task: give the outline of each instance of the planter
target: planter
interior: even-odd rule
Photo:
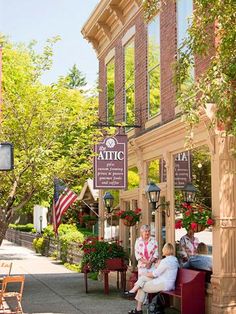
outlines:
[[[129,226],[134,226],[136,223],[136,221],[130,221],[123,219],[123,224],[126,226],[131,227]]]
[[[106,263],[106,269],[111,270],[123,269],[125,265],[125,263],[123,259],[121,258],[113,258],[111,259],[107,259],[105,263]]]

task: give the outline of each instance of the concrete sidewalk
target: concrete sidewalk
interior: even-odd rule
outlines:
[[[24,313],[31,314],[41,313],[54,314],[60,313],[69,314],[79,313],[84,314],[118,314],[127,313],[130,309],[134,308],[135,302],[132,300],[127,300],[121,297],[120,293],[115,287],[111,287],[109,296],[103,293],[103,283],[89,279],[89,294],[85,293],[83,275],[69,270],[55,261],[49,258],[41,256],[26,248],[18,246],[5,240],[0,248],[0,260],[11,260],[13,263],[12,274],[25,274],[25,284],[22,304]]]

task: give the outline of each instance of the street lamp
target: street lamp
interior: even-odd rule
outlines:
[[[108,213],[111,213],[112,211],[112,210],[114,199],[113,195],[109,192],[106,192],[103,198],[105,207],[106,207]]]
[[[149,203],[152,205],[152,209],[155,210],[156,210],[160,207],[162,208],[160,209],[166,210],[166,213],[169,218],[170,214],[169,207],[169,202],[162,202],[158,205],[160,198],[160,194],[161,190],[154,182],[150,182],[148,186],[147,184],[146,191]],[[164,201],[164,196],[163,199]]]
[[[197,190],[194,185],[190,182],[188,182],[188,184],[187,182],[182,190],[184,202],[188,203],[189,204],[194,202],[195,201],[195,197]]]

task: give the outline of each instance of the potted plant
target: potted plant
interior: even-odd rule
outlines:
[[[102,240],[98,240],[98,238],[93,236],[94,237],[89,237],[82,243],[81,250],[83,251],[82,264],[82,270],[86,266],[90,271],[95,272],[106,269],[119,269],[125,264],[125,260],[127,260],[127,254],[122,246],[116,241],[109,242]]]
[[[133,226],[138,222],[139,222],[141,215],[141,210],[140,208],[136,208],[133,212],[133,210],[122,210],[117,213],[117,216],[123,221],[124,225],[129,226]]]
[[[194,204],[182,203],[179,212],[182,213],[182,218],[177,220],[175,224],[175,228],[177,229],[184,228],[187,230],[191,229],[195,232],[200,232],[214,224],[214,220],[212,218],[212,211],[204,205]]]

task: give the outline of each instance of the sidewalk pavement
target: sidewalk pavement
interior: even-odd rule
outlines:
[[[42,256],[29,249],[17,245],[6,240],[5,239],[0,247],[0,260],[8,260],[13,261],[12,274],[25,274],[25,283],[22,302],[23,310],[25,314],[112,314],[126,314],[131,309],[135,307],[135,301],[122,298],[121,293],[116,287],[110,286],[110,291],[109,295],[104,294],[103,283],[89,279],[88,285],[89,293],[85,294],[84,279],[83,274],[71,271],[67,269],[57,261]],[[167,309],[165,314],[173,314],[179,313],[173,309]],[[146,313],[146,306],[145,305],[143,313]]]
[[[0,260],[11,260],[13,263],[12,274],[25,274],[25,284],[22,303],[23,309],[25,314],[57,314],[61,313],[66,314],[73,314],[77,313],[84,314],[120,314],[127,313],[130,309],[134,308],[135,301],[125,299],[121,297],[121,292],[114,287],[110,287],[110,292],[108,296],[104,294],[103,285],[100,281],[89,280],[88,284],[89,290],[88,294],[85,293],[83,274],[74,272],[67,269],[57,261],[39,255],[28,249],[4,240],[0,250]]]

